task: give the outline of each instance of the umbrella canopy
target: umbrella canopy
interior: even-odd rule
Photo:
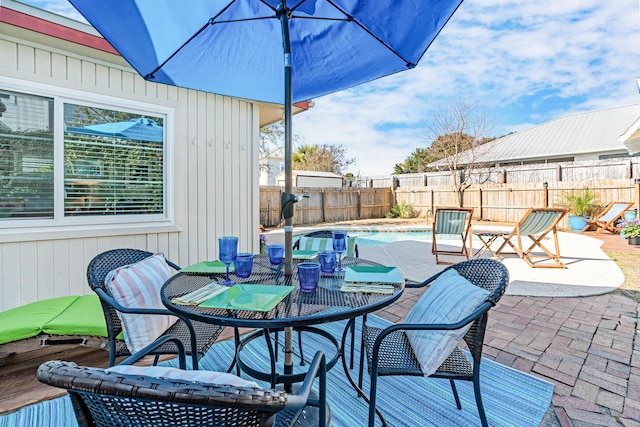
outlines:
[[[124,139],[153,142],[163,142],[163,127],[159,125],[153,120],[146,118],[136,118],[128,121],[105,123],[80,127],[67,127],[66,131],[70,133],[98,136],[113,137]]]
[[[291,109],[292,103],[318,97],[414,67],[463,0],[153,0],[69,0],[78,10],[144,78],[150,81],[253,100],[284,104],[285,156],[285,185],[282,203],[285,214],[285,274],[291,274],[292,266],[291,252],[293,227],[291,203],[295,201],[292,191],[291,163],[292,149]]]
[[[241,98],[281,104],[285,102],[282,17],[287,18],[291,54],[289,59],[292,69],[292,102],[299,102],[344,89],[397,72],[413,68],[458,6],[462,0],[291,0],[280,6],[281,0],[153,0],[112,0],[108,1],[70,0],[86,18],[145,79],[158,82]]]

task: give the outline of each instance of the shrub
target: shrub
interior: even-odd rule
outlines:
[[[412,206],[409,204],[402,203],[397,205],[393,206],[390,213],[385,216],[391,218],[411,218],[415,217],[415,212]]]
[[[584,188],[579,192],[564,192],[561,196],[560,206],[567,207],[569,210],[569,215],[582,216],[594,216],[601,207],[597,201],[594,193],[590,192],[588,188]]]

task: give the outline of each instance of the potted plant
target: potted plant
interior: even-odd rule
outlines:
[[[574,231],[582,231],[588,224],[586,220],[597,212],[601,206],[597,201],[594,193],[590,192],[588,188],[585,188],[578,192],[566,192],[562,194],[560,205],[569,209],[569,224],[573,232]]]
[[[625,220],[620,222],[618,226],[619,226],[621,230],[621,234],[625,237],[630,245],[640,245],[640,219],[634,219],[632,220]]]

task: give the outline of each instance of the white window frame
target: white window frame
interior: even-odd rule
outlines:
[[[7,220],[0,221],[0,242],[46,239],[54,238],[58,235],[65,238],[107,235],[112,234],[115,227],[124,234],[131,234],[168,231],[176,231],[175,212],[175,107],[152,104],[61,87],[46,85],[0,76],[0,85],[3,89],[53,99],[54,113],[54,218]],[[164,154],[164,214],[126,215],[64,216],[64,103],[93,106],[100,108],[125,111],[152,117],[163,117],[165,137]]]

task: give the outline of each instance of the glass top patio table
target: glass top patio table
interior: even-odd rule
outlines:
[[[162,287],[161,298],[164,305],[171,311],[196,321],[234,327],[257,328],[272,331],[294,328],[313,332],[311,326],[346,319],[352,319],[390,305],[400,297],[404,289],[404,283],[394,283],[393,294],[341,292],[344,281],[344,272],[321,276],[317,291],[313,293],[302,293],[299,287],[297,275],[297,266],[298,260],[294,260],[294,268],[290,276],[285,275],[283,265],[271,266],[268,255],[255,255],[251,276],[242,279],[230,272],[230,279],[237,283],[258,284],[276,286],[294,286],[293,290],[286,296],[270,311],[240,310],[221,308],[210,308],[193,305],[189,306],[173,303],[172,299],[189,293],[208,285],[213,280],[222,281],[225,273],[205,274],[185,273],[181,272],[170,278]],[[344,266],[368,265],[379,266],[380,264],[359,258],[345,257],[342,262]],[[292,371],[285,366],[282,382],[297,382],[297,376],[285,377]],[[336,343],[337,352],[335,357],[329,361],[328,365],[333,366],[342,354]],[[285,342],[285,353],[291,346],[291,342]],[[255,339],[255,335],[244,340]]]

